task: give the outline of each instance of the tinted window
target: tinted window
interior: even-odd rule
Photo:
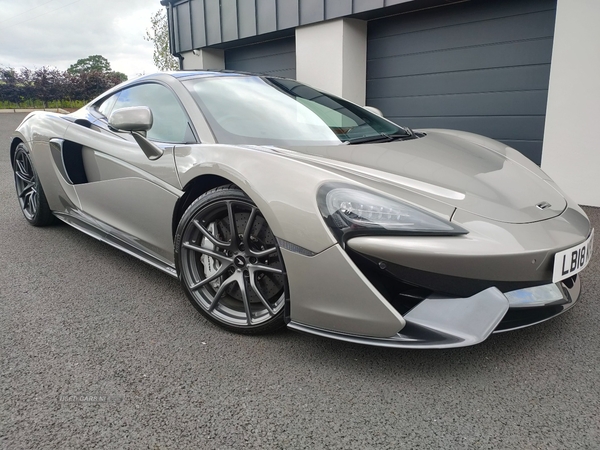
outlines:
[[[153,125],[147,134],[147,139],[163,142],[183,143],[191,141],[190,130],[187,117],[179,102],[173,93],[167,88],[158,84],[143,84],[126,89],[120,92],[112,110],[113,111],[124,107],[143,106],[147,106],[152,110],[153,118]]]

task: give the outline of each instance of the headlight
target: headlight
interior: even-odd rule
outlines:
[[[321,214],[336,236],[342,242],[353,235],[368,234],[410,235],[457,235],[469,233],[465,229],[421,209],[387,197],[352,186],[337,184],[327,184],[320,188],[318,196],[318,203]]]

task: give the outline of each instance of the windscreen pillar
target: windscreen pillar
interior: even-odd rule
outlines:
[[[360,105],[365,105],[366,93],[366,58],[367,36],[367,22],[355,19],[338,19],[296,28],[296,75],[297,80],[327,92],[343,97]]]
[[[181,53],[183,60],[183,70],[192,70],[196,69],[213,70],[221,70],[225,69],[224,53],[223,49],[205,48],[195,50]]]

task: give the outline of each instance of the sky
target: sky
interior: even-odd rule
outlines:
[[[145,32],[150,26],[151,16],[162,7],[159,0],[0,0],[0,66],[6,67],[35,69],[44,66],[50,66],[65,70],[79,59],[98,54],[103,56],[110,62],[112,70],[126,73],[130,79],[145,73],[151,73],[157,70],[152,62],[153,44],[144,40]]]

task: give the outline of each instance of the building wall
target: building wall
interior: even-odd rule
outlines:
[[[171,4],[170,17],[172,31],[172,45],[173,53],[179,53],[207,46],[216,45],[284,30],[292,30],[296,27],[356,14],[365,14],[386,7],[400,7],[404,4],[411,3],[415,0],[186,0],[162,0],[161,4]],[[458,0],[419,0],[425,5]]]
[[[366,37],[367,27],[365,21],[353,19],[337,19],[330,21],[296,28],[296,44],[297,76],[298,80],[325,91],[345,98],[361,105],[365,105],[366,85]]]
[[[561,188],[577,202],[581,204],[600,207],[600,142],[595,132],[599,129],[600,115],[600,1],[590,0],[558,0],[555,39],[550,77],[550,84],[542,160],[542,167],[558,184]]]
[[[202,48],[203,49],[184,52],[180,53],[180,57],[183,70],[195,70],[199,69],[208,70],[220,70],[225,69],[224,56],[224,52],[222,49]]]

